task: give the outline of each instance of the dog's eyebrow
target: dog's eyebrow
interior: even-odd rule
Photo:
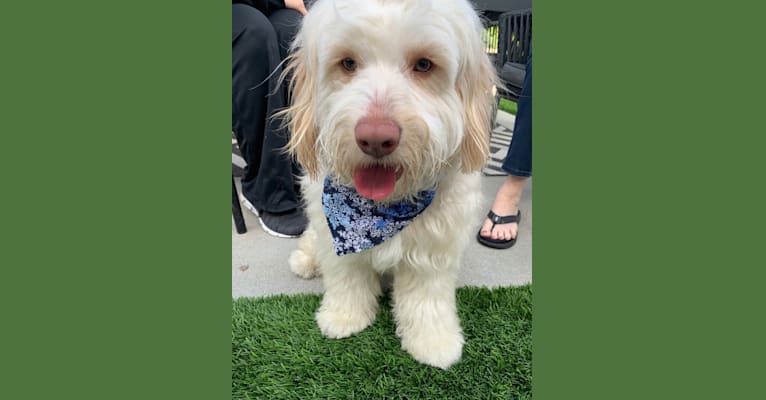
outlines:
[[[447,47],[436,41],[431,41],[424,43],[418,43],[418,45],[407,50],[407,60],[411,63],[421,58],[426,58],[433,62],[434,64],[443,65],[448,57],[449,51]]]
[[[347,57],[353,58],[357,61],[360,61],[356,51],[352,47],[352,46],[346,43],[341,44],[337,44],[332,46],[329,52],[329,60],[334,62],[339,61]]]

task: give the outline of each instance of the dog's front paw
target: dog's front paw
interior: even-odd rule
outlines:
[[[318,275],[318,270],[315,259],[301,249],[296,249],[291,254],[288,261],[290,266],[291,271],[300,277],[306,279],[311,279]]]
[[[334,310],[320,309],[317,313],[316,320],[322,334],[329,338],[338,339],[348,337],[362,331],[374,321],[375,314],[374,311],[370,317],[369,313],[355,312],[339,312]]]
[[[450,333],[427,334],[423,334],[411,337],[405,334],[402,338],[402,348],[406,351],[418,362],[443,369],[446,369],[460,360],[464,341],[462,334],[459,332],[448,332]]]

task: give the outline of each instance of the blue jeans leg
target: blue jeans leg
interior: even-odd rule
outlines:
[[[510,146],[502,167],[503,170],[511,175],[521,177],[527,177],[531,176],[532,170],[532,57],[530,52],[526,68],[525,76],[521,94],[519,98],[512,139]]]

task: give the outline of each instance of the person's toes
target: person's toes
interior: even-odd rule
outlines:
[[[492,231],[491,232],[492,225],[490,220],[486,219],[481,229],[480,234],[483,237],[487,238],[491,237]]]
[[[492,234],[492,239],[497,240],[501,240],[502,230],[497,229],[497,226],[496,228]]]
[[[515,238],[517,234],[516,230],[511,227],[505,226],[497,226],[493,232],[492,238],[496,240],[504,240],[506,241]]]
[[[485,221],[480,231],[480,235],[483,237],[488,238],[495,240],[510,240],[516,238],[518,230],[518,225],[514,223],[510,224],[506,224],[496,225],[493,230],[492,223],[489,219],[485,219]]]

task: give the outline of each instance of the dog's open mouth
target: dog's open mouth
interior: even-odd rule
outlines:
[[[389,166],[379,165],[373,165],[369,166],[359,167],[354,171],[353,178],[356,189],[359,194],[364,197],[372,200],[379,201],[384,199],[391,195],[394,190],[396,182],[401,176],[402,172],[400,169]]]

